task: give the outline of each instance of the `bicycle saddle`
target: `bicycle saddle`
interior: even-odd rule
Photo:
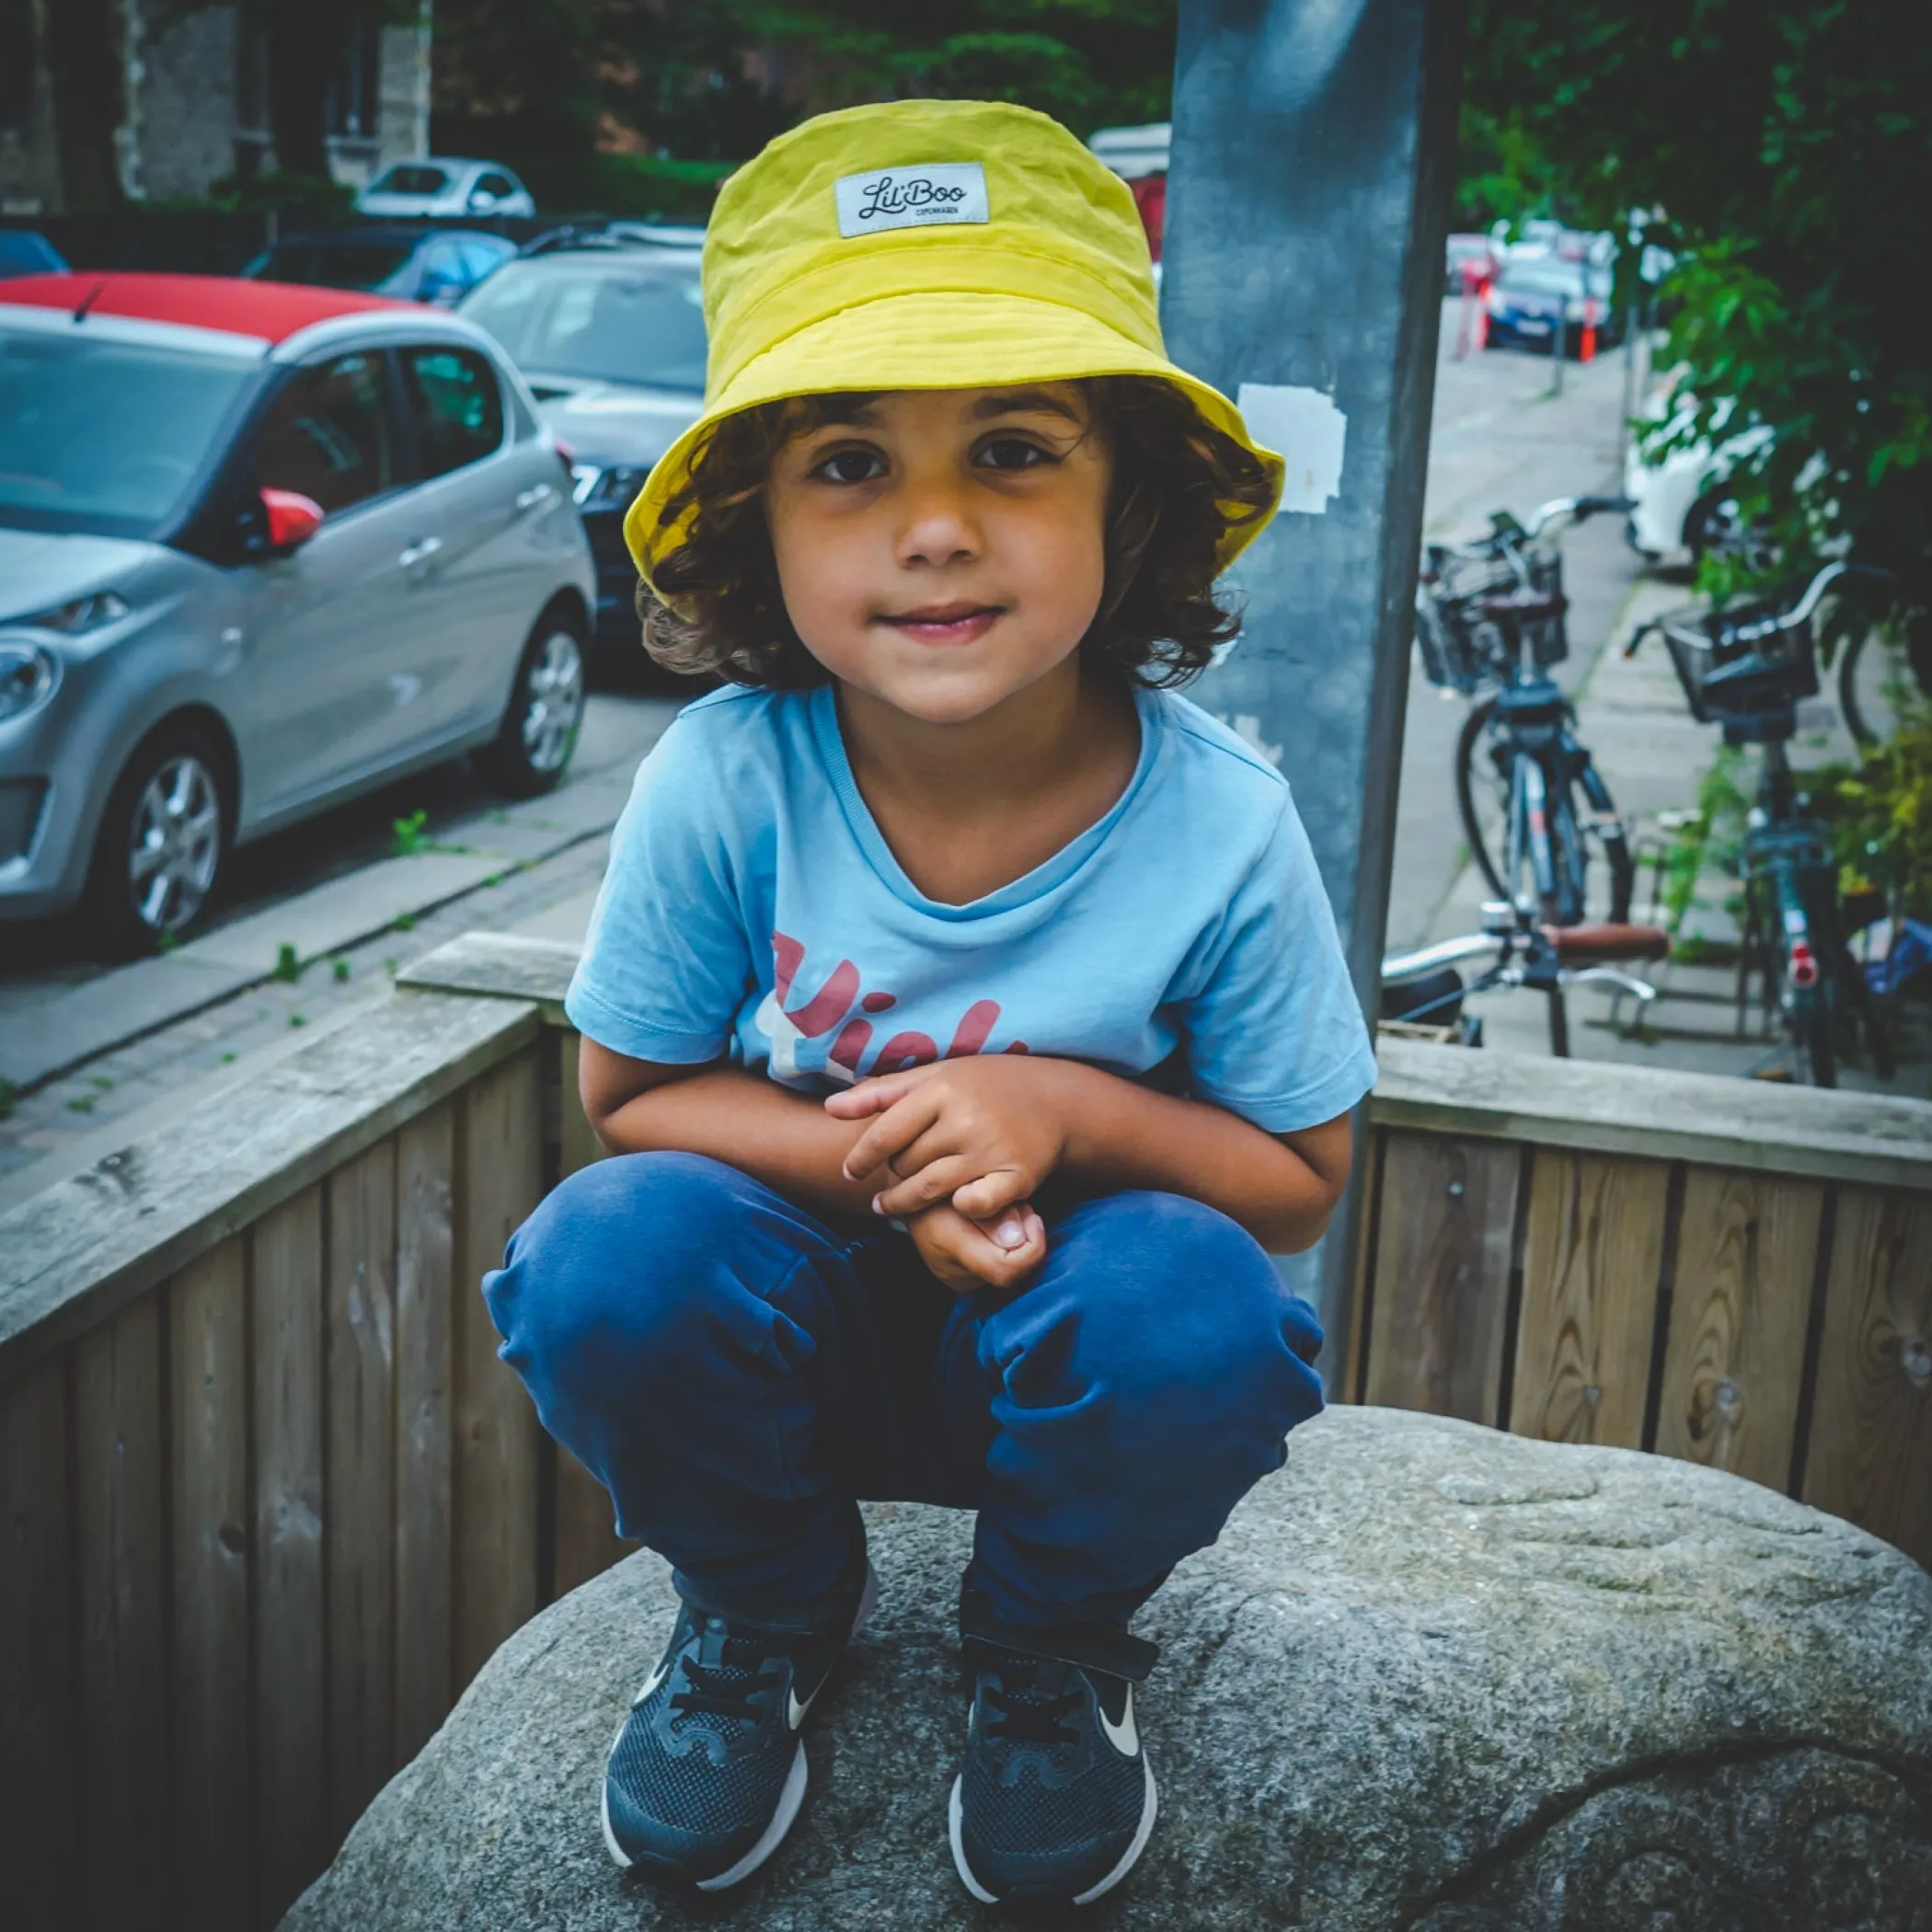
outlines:
[[[1491,619],[1502,618],[1521,623],[1530,623],[1557,618],[1567,609],[1567,599],[1562,593],[1526,588],[1520,588],[1478,600],[1476,607],[1479,614]]]
[[[1670,936],[1662,929],[1652,926],[1608,922],[1563,927],[1546,926],[1540,929],[1562,963],[1575,965],[1635,960],[1659,960],[1667,957],[1671,949]]]

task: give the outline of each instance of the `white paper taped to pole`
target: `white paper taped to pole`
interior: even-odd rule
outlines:
[[[1327,393],[1306,387],[1242,383],[1237,392],[1236,404],[1253,440],[1284,456],[1286,468],[1281,511],[1325,514],[1329,500],[1339,494],[1345,446],[1346,418]]]

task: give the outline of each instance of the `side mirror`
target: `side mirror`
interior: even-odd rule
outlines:
[[[267,523],[268,546],[273,554],[285,554],[298,548],[311,539],[325,519],[325,512],[313,499],[294,491],[266,488],[259,491]]]

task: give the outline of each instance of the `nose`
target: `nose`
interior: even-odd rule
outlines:
[[[975,559],[983,549],[981,533],[964,500],[964,494],[957,480],[948,476],[913,480],[905,497],[905,512],[897,545],[898,560],[903,567],[940,566]]]

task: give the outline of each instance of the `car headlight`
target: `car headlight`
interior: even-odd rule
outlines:
[[[572,466],[573,499],[581,510],[604,510],[627,507],[650,474],[650,466],[616,466],[606,467],[580,463]]]
[[[128,614],[130,605],[117,592],[97,592],[32,615],[8,620],[11,625],[25,628],[47,630],[69,636],[80,635],[121,619]]]
[[[36,707],[50,696],[59,682],[59,661],[46,650],[24,643],[0,641],[0,721],[10,720]]]

